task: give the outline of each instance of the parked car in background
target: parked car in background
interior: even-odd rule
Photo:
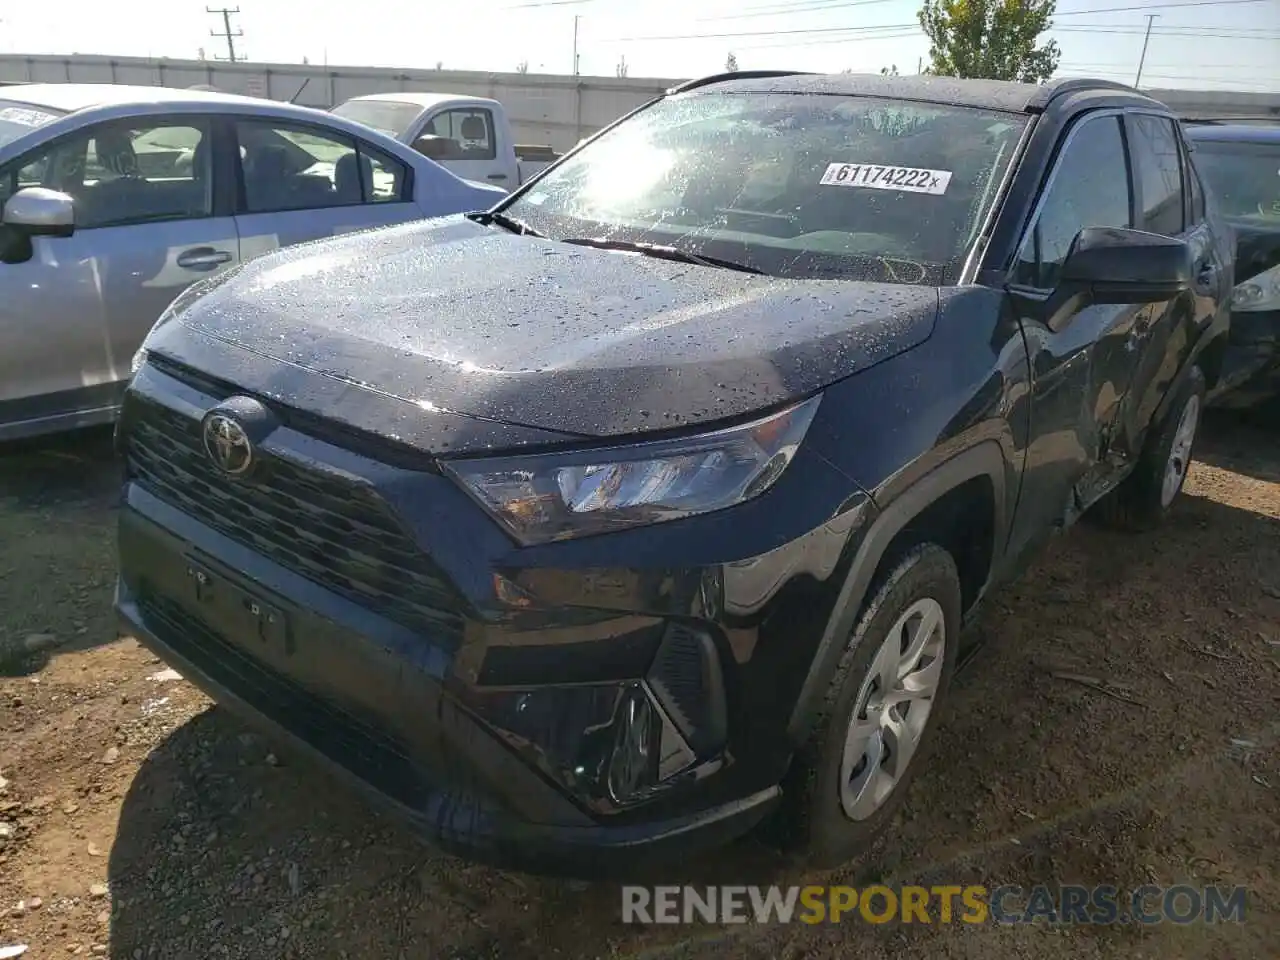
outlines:
[[[314,109],[225,94],[120,85],[33,84],[7,88],[0,99],[0,441],[112,420],[136,350],[156,318],[184,288],[260,253],[288,244],[421,218],[487,208],[504,194],[499,188],[469,183],[381,133]]]
[[[434,93],[397,92],[356,97],[333,108],[334,114],[372,127],[394,137],[467,179],[493,183],[512,190],[558,159],[559,155],[549,146],[516,145],[508,116],[502,104],[493,99]]]
[[[770,820],[780,836],[817,863],[839,863],[861,850],[891,819],[926,757],[969,620],[993,586],[1018,575],[1050,537],[1090,511],[1124,528],[1149,529],[1168,515],[1186,479],[1206,391],[1219,380],[1231,285],[1231,237],[1213,209],[1188,198],[1195,171],[1168,107],[1120,84],[1075,79],[1038,86],[954,78],[738,74],[688,83],[619,122],[491,211],[273,252],[181,298],[150,334],[116,432],[127,473],[118,531],[120,624],[217,698],[328,758],[452,850],[537,870],[585,871],[689,854]]]
[[[1263,123],[1223,120],[1184,121],[1185,130],[1195,152],[1196,164],[1206,180],[1208,188],[1236,233],[1237,245],[1230,340],[1217,404],[1243,407],[1280,392],[1280,116]]]

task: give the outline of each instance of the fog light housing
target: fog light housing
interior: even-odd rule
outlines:
[[[615,724],[615,740],[608,764],[605,784],[609,797],[616,802],[624,803],[657,784],[658,746],[661,736],[661,724],[654,708],[641,687],[634,687],[623,697]]]
[[[699,758],[644,681],[631,681],[621,684],[561,686],[519,691],[474,691],[469,698],[474,707],[503,740],[587,807],[604,814],[641,802],[683,780],[680,775],[693,770]]]

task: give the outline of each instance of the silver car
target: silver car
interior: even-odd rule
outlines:
[[[432,161],[373,129],[307,107],[218,93],[118,85],[36,84],[4,87],[0,97],[0,441],[111,421],[130,371],[131,360],[154,321],[184,288],[248,258],[287,244],[428,217],[486,209],[506,194],[501,188],[462,180]]]

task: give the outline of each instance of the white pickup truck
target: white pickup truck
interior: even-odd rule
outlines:
[[[515,144],[509,119],[501,103],[493,99],[433,93],[397,92],[362,96],[347,100],[332,109],[333,113],[387,133],[467,180],[491,183],[512,190],[560,157],[550,146],[524,146]]]

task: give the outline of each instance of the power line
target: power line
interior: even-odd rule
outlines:
[[[794,47],[801,43],[804,47],[819,45],[846,44],[893,39],[901,39],[923,35],[919,28],[912,30],[905,30],[893,33],[884,33],[867,36],[860,36],[813,40],[791,41],[768,43],[735,44],[735,50],[761,50],[785,47]]]
[[[599,42],[633,42],[699,40],[786,36],[790,35],[794,38],[777,44],[750,45],[751,50],[765,47],[807,45],[814,43],[834,43],[922,35],[918,24],[901,23],[874,26],[852,27],[827,27],[787,30],[770,30],[599,38]],[[1280,38],[1280,34],[1261,34],[1257,33],[1235,34],[1189,28],[1187,33],[1169,32],[1169,28],[1153,28],[1153,35],[1173,38],[1186,37],[1239,40],[1261,40],[1272,42]],[[1145,36],[1145,28],[1053,27],[1047,32],[1131,36]],[[828,40],[809,39],[810,35],[840,34],[844,36]],[[907,31],[904,33],[887,33],[882,31]]]
[[[864,32],[868,30],[918,28],[916,23],[876,26],[829,26],[780,30],[760,30],[603,38],[612,40],[643,41],[668,41],[698,39],[731,39],[740,37]],[[1110,13],[1163,8],[1219,6],[1268,2],[1270,0],[1186,0],[1183,2],[1101,7],[1055,13],[1056,16]],[[1100,25],[1086,32],[1131,34],[1143,35],[1145,31],[1140,27],[1127,28],[1122,25]],[[880,3],[888,0],[856,0],[849,2],[832,2],[831,9]],[[724,19],[760,15],[776,15],[759,10],[709,19]],[[1159,35],[1179,35],[1168,31],[1195,28],[1169,27],[1152,30]],[[1209,28],[1211,32],[1196,31],[1195,36],[1212,36],[1221,31],[1233,28]],[[1055,27],[1050,30],[1085,32],[1079,27]],[[800,8],[779,3],[778,7],[794,12]],[[566,2],[566,0],[544,0],[544,2]],[[825,0],[808,0],[814,3],[825,3]],[[1249,34],[1242,33],[1241,36],[1256,35],[1256,31]],[[828,9],[814,5],[814,9]]]
[[[1059,69],[1111,71],[1128,71],[1125,64],[1113,61],[1103,62],[1073,62],[1059,63]],[[1254,70],[1258,69],[1256,65],[1237,63],[1214,63],[1208,64],[1196,63],[1193,72],[1205,69],[1217,70],[1222,69],[1235,69]],[[1187,65],[1178,63],[1166,64],[1149,64],[1152,69],[1161,70],[1176,69]]]
[[[1053,17],[1105,13],[1123,12],[1156,9],[1174,9],[1186,7],[1223,6],[1242,4],[1250,4],[1268,2],[1268,0],[1189,0],[1189,2],[1153,3],[1131,6],[1109,7],[1094,8],[1086,10],[1056,11]]]
[[[1252,83],[1256,80],[1266,83],[1280,81],[1280,77],[1269,77],[1252,78],[1220,76],[1209,76],[1201,72],[1152,72],[1144,70],[1144,77],[1148,78],[1169,79],[1202,79],[1221,82],[1235,82]],[[1126,69],[1090,69],[1086,71],[1076,67],[1059,68],[1070,73],[1109,76],[1129,76],[1133,73],[1132,68]]]
[[[1280,34],[1242,35],[1205,31],[1197,31],[1185,33],[1163,33],[1157,29],[1154,35],[1175,38],[1188,38],[1193,37],[1197,39],[1206,38],[1240,40],[1264,40],[1273,42],[1280,38]],[[1126,30],[1086,29],[1054,27],[1048,32],[1057,33],[1079,33],[1130,36],[1143,36],[1146,31],[1142,28],[1137,28]]]
[[[910,28],[920,29],[916,23],[867,26],[839,27],[820,27],[804,29],[740,31],[735,32],[652,36],[634,36],[607,38],[612,40],[643,41],[662,40],[719,39],[758,36],[771,36],[805,34],[856,33],[878,30],[888,30]]]
[[[1202,31],[1240,34],[1244,36],[1252,36],[1264,32],[1254,28],[1237,28],[1223,27],[1212,24],[1181,24],[1170,26],[1157,26],[1153,28],[1153,34],[1170,33],[1186,33],[1197,34]],[[1049,29],[1087,31],[1128,31],[1142,33],[1146,29],[1141,26],[1107,23],[1073,23],[1066,26],[1054,26]]]
[[[534,0],[530,2],[519,3],[498,8],[504,10],[564,6],[575,6],[582,5],[594,2],[594,0]]]
[[[894,0],[795,0],[789,1],[744,8],[742,12],[703,18],[699,18],[699,22],[717,21],[748,18],[781,16],[790,14],[831,10],[885,3]],[[1101,7],[1078,10],[1056,10],[1053,17],[1137,11],[1155,9],[1176,9],[1182,7],[1226,6],[1244,4],[1265,3],[1269,0],[1173,0],[1173,2]],[[558,3],[583,3],[591,0],[540,0],[520,5],[525,6],[554,5]]]
[[[215,55],[215,59],[225,59],[233,63],[238,61],[234,40],[238,37],[243,37],[243,30],[231,31],[231,17],[240,13],[239,7],[233,8],[216,8],[206,7],[206,13],[211,14],[217,14],[221,16],[224,28],[222,32],[210,30],[210,37],[225,39],[228,47],[228,56],[224,58]]]
[[[777,17],[794,14],[832,10],[843,10],[849,8],[895,2],[895,0],[803,0],[795,4],[778,4],[770,7],[748,8],[743,12],[718,16],[699,18],[697,22],[705,22],[766,17]]]

